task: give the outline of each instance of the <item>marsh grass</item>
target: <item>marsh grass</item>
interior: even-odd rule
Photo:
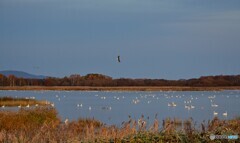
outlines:
[[[6,97],[0,97],[0,106],[4,106],[11,107],[20,106],[18,105],[23,106],[27,106],[27,105],[31,106],[35,106],[36,104],[40,106],[50,105],[49,104],[49,102],[41,100],[41,101],[33,99],[20,98]]]
[[[163,120],[162,127],[156,117],[152,125],[147,124],[148,120],[143,116],[138,120],[134,120],[129,116],[128,121],[123,122],[120,127],[113,125],[106,125],[99,121],[94,119],[85,119],[81,118],[75,121],[68,122],[66,123],[62,122],[58,116],[57,111],[53,108],[48,106],[44,107],[25,109],[21,109],[18,111],[13,112],[7,111],[0,111],[0,142],[44,142],[42,143],[48,142],[52,143],[59,142],[95,142],[99,143],[104,142],[129,143],[138,142],[138,143],[167,142],[221,142],[239,142],[240,140],[217,140],[211,141],[209,137],[210,134],[227,135],[239,135],[240,131],[240,122],[239,118],[230,120],[220,120],[215,118],[207,123],[203,123],[201,129],[196,129],[193,119],[183,121],[179,119],[170,119],[170,118]]]

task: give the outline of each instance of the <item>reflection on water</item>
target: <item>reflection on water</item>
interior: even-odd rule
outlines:
[[[149,117],[149,121],[152,123],[157,113],[157,119],[162,120],[167,118],[188,119],[192,117],[195,121],[200,122],[211,119],[215,116],[219,117],[221,119],[228,119],[240,116],[240,90],[235,90],[233,91],[176,91],[138,92],[100,91],[99,92],[93,91],[0,91],[0,96],[25,97],[34,97],[39,100],[47,100],[52,102],[52,106],[56,107],[62,120],[68,119],[75,120],[81,117],[88,117],[97,119],[105,123],[120,125],[123,121],[127,121],[129,115],[134,119],[139,119],[142,115]],[[0,107],[2,111],[10,108],[4,108]]]

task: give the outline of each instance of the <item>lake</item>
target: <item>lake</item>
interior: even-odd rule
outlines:
[[[15,90],[10,91],[0,90],[0,97],[4,96],[19,97],[33,97],[39,100],[47,100],[53,103],[63,121],[67,118],[70,120],[76,120],[81,117],[86,118],[95,118],[109,125],[114,124],[120,126],[123,121],[127,121],[129,115],[134,119],[138,119],[143,115],[147,118],[148,116],[151,123],[154,119],[156,114],[160,121],[169,117],[171,118],[188,119],[192,117],[195,121],[199,123],[203,121],[211,119],[215,116],[221,119],[230,119],[240,116],[240,90],[212,91],[136,91],[85,91],[13,91]],[[0,108],[0,110],[10,110],[13,108]]]

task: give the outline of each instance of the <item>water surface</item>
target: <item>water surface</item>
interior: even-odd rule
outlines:
[[[0,96],[23,97],[34,97],[39,100],[47,100],[53,103],[57,110],[62,120],[68,119],[72,120],[76,120],[81,117],[95,118],[105,123],[120,125],[123,121],[127,121],[129,115],[134,119],[139,119],[143,114],[146,118],[149,117],[150,122],[154,120],[156,113],[158,118],[160,121],[169,117],[172,118],[187,119],[192,117],[197,123],[214,118],[214,112],[218,113],[217,117],[221,119],[229,119],[240,116],[240,90],[216,91],[157,91],[151,92],[147,91],[141,92],[129,91],[131,92],[123,91],[125,92],[115,91],[4,91],[0,91]],[[1,108],[0,110],[7,110],[10,108]],[[172,106],[172,102],[177,106]],[[222,115],[227,112],[227,116]]]

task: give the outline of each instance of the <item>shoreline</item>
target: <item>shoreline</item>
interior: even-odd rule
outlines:
[[[17,86],[11,87],[7,86],[5,87],[0,87],[0,90],[57,90],[62,91],[66,90],[75,91],[213,91],[232,90],[240,90],[240,86],[229,86],[223,87],[225,86],[217,87],[198,87],[180,86],[130,86],[112,87],[101,87],[83,86]]]

